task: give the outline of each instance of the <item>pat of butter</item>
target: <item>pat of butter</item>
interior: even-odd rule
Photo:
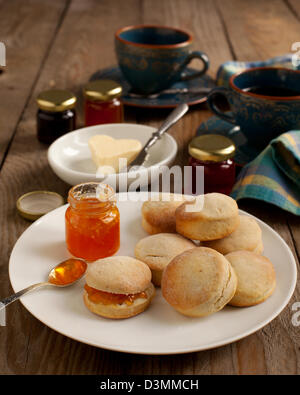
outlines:
[[[90,138],[88,142],[89,147],[91,152],[93,161],[97,167],[97,172],[104,174],[109,174],[119,172],[124,165],[119,163],[119,159],[126,159],[129,165],[136,157],[141,150],[142,146],[141,142],[135,139],[115,139],[109,136],[105,135],[95,135]]]

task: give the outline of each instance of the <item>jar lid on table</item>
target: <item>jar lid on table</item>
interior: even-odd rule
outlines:
[[[77,100],[75,95],[71,91],[54,89],[53,90],[49,90],[41,92],[36,99],[38,107],[42,110],[52,112],[61,112],[70,109],[74,108]]]
[[[114,80],[100,79],[102,80],[97,80],[91,81],[85,86],[83,91],[86,98],[92,101],[109,101],[115,98],[121,97],[122,91],[122,86]]]
[[[222,135],[214,134],[203,134],[192,139],[189,144],[188,149],[190,155],[194,158],[203,161],[208,161],[221,162],[233,157],[235,153],[235,145],[232,140]]]
[[[55,192],[49,191],[33,191],[23,195],[17,200],[16,205],[18,213],[24,218],[33,221],[39,218],[43,215],[61,206],[65,203],[63,197],[59,194]]]

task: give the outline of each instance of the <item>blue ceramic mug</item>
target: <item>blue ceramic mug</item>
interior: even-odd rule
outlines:
[[[238,125],[250,144],[259,148],[264,148],[272,139],[289,130],[296,129],[300,129],[300,71],[282,68],[263,67],[257,68],[249,69],[234,75],[230,79],[229,84],[229,88],[219,87],[212,90],[208,96],[208,104],[211,110],[221,118],[233,124]],[[218,107],[217,98],[220,95],[226,98],[230,107],[231,112],[224,112]]]
[[[124,27],[118,30],[115,35],[115,49],[120,68],[123,74],[135,92],[145,94],[149,94],[157,92],[167,88],[175,82],[187,80],[199,77],[205,73],[209,66],[209,60],[205,53],[198,51],[191,52],[192,37],[191,34],[179,29],[164,26],[146,25]],[[184,71],[187,66],[194,58],[200,59],[203,65],[200,71],[185,75]]]

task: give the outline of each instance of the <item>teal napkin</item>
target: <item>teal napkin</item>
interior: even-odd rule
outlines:
[[[244,198],[255,198],[275,205],[296,215],[300,215],[300,131],[289,131],[276,138],[252,161],[242,168],[232,191],[231,196],[237,200]]]

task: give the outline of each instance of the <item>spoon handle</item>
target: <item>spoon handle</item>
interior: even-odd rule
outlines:
[[[43,283],[38,283],[30,286],[17,292],[17,293],[11,295],[1,300],[0,301],[0,310],[13,302],[17,300],[21,297],[27,293],[32,291],[36,289],[50,284],[51,283],[45,282],[41,282]]]

